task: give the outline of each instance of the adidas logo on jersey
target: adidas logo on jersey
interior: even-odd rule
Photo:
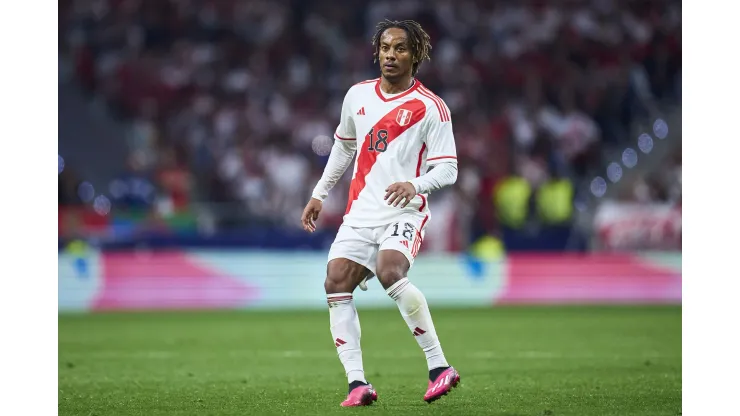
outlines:
[[[365,111],[364,106],[357,112],[357,115],[365,115]]]

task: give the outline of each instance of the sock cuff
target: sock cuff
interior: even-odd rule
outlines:
[[[407,286],[410,284],[408,278],[404,277],[395,283],[386,290],[386,293],[394,300],[396,300]]]
[[[336,305],[349,303],[353,301],[353,297],[351,293],[347,292],[343,292],[340,293],[327,294],[327,302],[330,306],[332,305]]]
[[[340,292],[342,293],[337,293],[327,294],[327,299],[332,299],[337,300],[340,298],[351,298],[353,297],[352,293],[348,292]]]

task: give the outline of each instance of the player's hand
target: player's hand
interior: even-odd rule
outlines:
[[[416,196],[416,190],[413,184],[409,182],[398,182],[389,186],[386,190],[385,200],[387,201],[388,205],[392,205],[396,208],[400,203],[402,208],[406,207],[411,200]]]
[[[322,208],[322,202],[312,197],[304,209],[301,220],[304,230],[313,233],[316,229],[315,221],[319,218],[319,214]]]

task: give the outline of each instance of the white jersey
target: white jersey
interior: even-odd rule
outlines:
[[[345,224],[355,227],[371,227],[389,224],[402,213],[412,213],[424,218],[422,225],[431,217],[426,194],[417,194],[405,208],[389,206],[384,199],[387,187],[393,183],[407,181],[425,174],[430,166],[443,162],[456,161],[457,157],[449,109],[442,99],[438,97],[416,80],[410,88],[402,93],[391,95],[381,92],[380,78],[359,83],[349,89],[343,103],[340,122],[335,134],[335,140],[352,141],[356,143],[355,165],[344,220]]]

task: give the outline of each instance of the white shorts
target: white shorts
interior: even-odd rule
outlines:
[[[329,251],[328,261],[338,258],[345,258],[355,262],[367,268],[375,275],[378,252],[382,250],[397,250],[404,254],[412,267],[425,234],[426,223],[425,219],[415,215],[405,214],[399,216],[397,220],[389,224],[375,227],[354,227],[342,224],[339,229],[336,237]]]

